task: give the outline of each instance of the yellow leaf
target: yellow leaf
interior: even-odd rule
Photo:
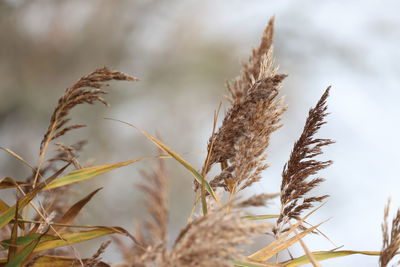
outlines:
[[[320,224],[311,228],[310,228],[288,240],[286,240],[291,233],[295,232],[298,227],[312,214],[322,206],[321,205],[308,213],[305,217],[300,220],[295,224],[286,232],[283,234],[276,240],[267,246],[261,249],[248,257],[251,260],[259,262],[262,262],[267,260],[276,254],[290,246],[296,242],[311,231],[318,227]],[[298,239],[292,239],[298,237]]]
[[[316,260],[320,261],[324,260],[338,257],[342,257],[355,254],[359,254],[373,256],[379,256],[381,252],[377,251],[359,251],[347,250],[343,250],[341,251],[322,251],[312,252],[313,255]],[[281,264],[286,267],[294,267],[302,265],[309,263],[309,258],[305,255]]]
[[[80,266],[80,261],[75,258],[64,257],[56,256],[41,256],[32,262],[31,262],[30,266],[33,267],[63,267]],[[111,266],[103,262],[98,262],[95,266],[102,267],[108,267]],[[82,259],[82,263],[86,264],[90,259]]]
[[[244,219],[251,220],[259,220],[270,219],[279,218],[279,215],[254,215],[252,216],[245,216],[241,217]]]
[[[48,190],[67,185],[87,180],[94,177],[99,175],[121,167],[146,159],[153,158],[157,157],[144,157],[121,162],[119,163],[102,165],[81,169],[73,171],[63,177],[56,179],[47,185],[43,190]]]
[[[105,235],[117,233],[120,234],[128,234],[123,228],[117,227],[100,227],[102,228],[91,229],[93,230],[71,231],[59,234],[63,238],[61,239],[57,238],[52,240],[47,240],[39,243],[39,245],[35,248],[34,252],[41,251],[56,248],[82,242],[100,237]]]

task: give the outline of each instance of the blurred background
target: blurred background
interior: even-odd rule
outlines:
[[[334,165],[320,174],[328,180],[314,194],[331,194],[327,203],[309,220],[313,223],[332,218],[320,228],[336,246],[357,250],[381,250],[381,226],[384,205],[390,196],[393,201],[392,212],[400,205],[398,168],[400,145],[398,140],[400,107],[398,103],[400,80],[400,29],[399,2],[395,0],[379,1],[306,1],[292,0],[270,1],[238,1],[234,0],[208,1],[105,0],[99,1],[58,0],[0,0],[0,146],[10,148],[35,165],[37,161],[39,145],[57,101],[67,87],[73,84],[77,79],[98,67],[107,66],[141,78],[137,83],[112,83],[107,98],[111,105],[110,109],[100,105],[78,107],[71,115],[75,123],[86,123],[89,127],[71,132],[63,141],[70,144],[83,139],[90,140],[79,159],[81,163],[105,164],[155,154],[155,147],[138,133],[125,125],[102,118],[110,117],[130,122],[153,134],[157,132],[169,146],[199,168],[204,160],[207,142],[212,130],[213,113],[226,93],[224,83],[239,74],[240,62],[248,58],[251,48],[257,45],[270,16],[276,15],[275,56],[281,72],[289,74],[282,89],[290,108],[284,116],[284,126],[274,134],[268,151],[271,167],[264,173],[265,179],[245,193],[278,192],[281,171],[295,141],[300,134],[308,112],[329,85],[333,86],[329,102],[329,123],[322,128],[319,137],[335,139],[337,143],[326,149],[323,158],[334,160]],[[143,202],[143,194],[134,187],[143,180],[138,171],[151,169],[155,162],[150,160],[126,167],[72,188],[71,204],[98,187],[105,187],[84,210],[79,222],[95,225],[119,225],[133,231],[134,222],[147,217]],[[170,233],[172,241],[185,222],[193,203],[192,179],[184,169],[171,160],[167,160],[170,177],[170,207],[171,213]],[[8,176],[21,180],[30,174],[30,170],[6,153],[0,152],[0,177]],[[324,266],[377,266],[378,257],[351,256],[322,262]],[[312,250],[334,249],[334,245],[324,237],[313,236],[305,240]],[[112,246],[103,257],[105,261],[116,262],[122,258]],[[98,247],[98,241],[83,246],[83,256],[92,255]],[[276,213],[279,207],[277,201],[260,213]],[[12,192],[1,191],[1,198],[12,199]],[[295,256],[303,254],[300,247],[291,250]],[[221,114],[230,106],[224,100]]]

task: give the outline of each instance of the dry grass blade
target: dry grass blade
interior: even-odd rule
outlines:
[[[249,267],[283,267],[283,265],[278,263],[266,262],[262,264],[261,263],[249,262],[243,262],[235,261],[233,262],[234,266]]]
[[[95,239],[102,236],[113,234],[119,234],[127,236],[131,238],[135,243],[136,241],[133,236],[132,236],[124,229],[120,227],[110,227],[101,226],[88,230],[81,230],[64,232],[60,234],[60,236],[47,235],[45,240],[38,245],[35,249],[35,251],[42,251],[60,247],[67,246],[71,246],[72,244],[79,243],[89,240]]]
[[[17,200],[15,214],[14,221],[15,219],[11,233],[11,244],[17,245],[18,229],[18,216],[19,218],[18,209],[18,202]],[[10,246],[8,252],[8,262],[12,260],[16,255],[17,251],[17,247],[15,246]]]
[[[2,213],[0,215],[0,229],[5,225],[9,223],[13,218],[16,209],[21,210],[27,205],[30,203],[34,207],[36,211],[40,214],[40,212],[31,202],[36,196],[46,185],[52,181],[70,165],[68,164],[62,168],[53,175],[42,182],[35,188],[25,195],[19,200],[18,205],[15,205],[11,207]],[[44,216],[43,219],[45,219]]]
[[[35,231],[42,232],[46,232],[50,229],[56,233],[59,238],[63,239],[58,232],[54,229],[52,225],[49,225],[49,221],[53,218],[50,216],[46,218],[44,214],[37,208],[35,204],[31,202],[36,196],[46,185],[52,181],[64,171],[70,164],[70,162],[63,167],[57,171],[51,176],[44,181],[40,183],[37,187],[34,187],[27,195],[18,185],[17,187],[20,192],[23,196],[16,205],[10,208],[6,211],[0,215],[0,225],[4,225],[9,219],[10,211],[11,213],[14,209],[17,210],[20,208],[23,209],[26,205],[30,204],[45,223],[46,227],[49,226],[45,231],[43,228],[43,231],[35,227]],[[80,258],[76,251],[74,247],[72,247],[77,257]]]
[[[218,107],[218,108],[214,113],[213,127],[210,141],[210,145],[208,146],[206,159],[203,165],[201,173],[202,178],[200,195],[202,204],[203,215],[207,214],[208,210],[206,198],[205,185],[207,170],[209,169],[210,163],[210,158],[213,152],[214,138],[217,123],[218,117],[218,115],[222,104],[221,101]],[[198,187],[197,183],[194,184],[195,186],[197,192]],[[194,207],[195,205],[196,207],[197,201],[196,200]]]
[[[24,266],[24,262],[26,262],[32,254],[35,248],[36,248],[40,241],[43,236],[44,235],[39,235],[30,243],[26,246],[19,252],[16,254],[14,258],[7,262],[7,264],[5,264],[5,267],[17,267]]]
[[[0,214],[5,211],[6,211],[10,208],[8,204],[7,206],[7,202],[6,204],[1,198],[0,200]],[[25,230],[25,226],[22,222],[18,222],[19,227],[23,230]],[[21,215],[18,215],[18,220],[22,220],[23,219]]]
[[[334,258],[341,257],[358,254],[369,256],[380,256],[381,253],[378,251],[363,251],[343,250],[340,250],[336,251],[319,251],[311,252],[316,260],[321,261]],[[287,267],[291,267],[302,266],[305,264],[309,263],[309,259],[307,255],[305,255],[300,257],[287,261],[283,263],[283,266]]]
[[[393,217],[390,234],[389,231],[389,225],[388,221],[390,204],[390,199],[385,207],[384,214],[384,220],[382,226],[383,244],[379,261],[381,267],[386,267],[396,254],[398,254],[400,250],[400,209],[398,209],[395,217]]]
[[[8,204],[1,199],[0,200],[0,214],[5,211],[9,209],[10,208]]]
[[[40,255],[40,256],[35,257],[25,266],[28,267],[74,267],[80,265],[79,261],[75,258],[59,256]],[[96,267],[110,267],[110,265],[104,262],[100,261],[96,263]],[[82,259],[82,263],[86,264],[91,259]]]
[[[17,153],[12,150],[8,148],[0,147],[0,149],[8,153],[14,157],[19,161],[23,163],[23,164],[27,166],[31,169],[36,173],[37,169],[32,166],[32,164],[31,164],[21,156],[17,154]],[[40,176],[40,172],[38,175]]]
[[[132,127],[137,130],[141,133],[154,144],[159,148],[170,155],[172,157],[190,172],[194,177],[197,182],[201,185],[203,179],[200,173],[190,164],[183,158],[178,154],[175,152],[160,140],[149,134],[143,130],[130,123],[119,120],[109,118],[105,118],[107,119],[120,122],[129,126]],[[205,185],[205,188],[210,195],[214,198],[217,203],[221,203],[218,197],[207,181],[204,181]]]
[[[145,159],[150,159],[160,157],[169,157],[167,156],[150,156],[148,157],[144,157],[130,160],[113,164],[109,164],[90,167],[73,171],[69,173],[65,176],[59,178],[47,184],[43,191],[52,189],[79,182],[81,182],[90,179],[99,175],[113,170],[122,167],[126,166]]]
[[[89,231],[74,231],[66,232],[62,233],[63,235],[71,237],[71,236],[77,240],[84,238],[93,238],[93,235],[102,235],[114,233],[124,235],[130,238],[136,245],[140,246],[142,242],[140,242],[126,230],[124,228],[116,226],[110,226],[88,225],[77,225],[54,223],[48,223],[49,226],[54,226],[61,227],[72,228],[93,229]],[[43,221],[23,220],[18,220],[18,222],[29,223],[37,225],[41,225],[45,223]],[[34,238],[39,234],[35,233],[30,233],[29,235],[21,237],[24,240],[32,241],[32,238]],[[60,236],[55,236],[47,235],[52,238],[49,240],[57,239],[61,239],[58,241],[67,242]]]
[[[320,128],[325,123],[324,119],[327,114],[326,111],[327,110],[326,101],[329,95],[329,87],[322,96],[315,107],[309,111],[308,117],[302,133],[300,137],[296,142],[292,151],[289,161],[285,164],[282,175],[281,194],[281,203],[282,207],[281,214],[277,222],[277,228],[274,233],[278,234],[285,229],[282,227],[291,219],[299,219],[301,212],[312,207],[316,203],[320,202],[328,196],[326,195],[318,197],[305,197],[306,194],[321,183],[325,179],[319,178],[315,178],[309,181],[306,179],[332,164],[332,161],[318,161],[313,158],[322,153],[321,147],[334,143],[329,139],[317,139],[314,136]]]
[[[244,219],[253,220],[257,220],[274,219],[279,218],[279,215],[251,215],[247,216],[243,216]]]
[[[299,229],[302,223],[317,210],[323,205],[320,205],[307,214],[304,218],[301,219],[293,225],[284,233],[276,240],[265,247],[254,253],[248,257],[250,260],[257,261],[264,261],[272,257],[276,254],[290,246],[298,240],[292,239],[296,241],[290,243],[287,239],[290,234],[294,233],[298,229]],[[316,227],[314,226],[302,232],[308,234],[310,229],[315,229],[319,226]],[[305,234],[301,237],[301,233],[295,236],[302,238]]]
[[[84,198],[75,203],[74,205],[70,207],[64,215],[58,220],[57,219],[57,223],[64,224],[68,224],[72,222],[77,216],[83,207],[91,200],[94,195],[102,189],[103,188],[99,188],[88,195]],[[63,230],[62,229],[58,229],[55,227],[53,228],[59,231]],[[53,230],[50,230],[49,233],[50,234],[54,232]]]
[[[14,188],[15,187],[19,186],[21,187],[30,186],[30,184],[23,182],[15,181],[13,178],[9,177],[5,177],[0,179],[0,189]],[[0,210],[1,212],[1,207]]]
[[[307,257],[311,264],[315,267],[321,267],[320,263],[316,260],[314,256],[309,249],[305,243],[301,238],[299,241],[299,242],[301,245],[301,246],[306,254]],[[297,235],[297,230],[296,233]]]
[[[260,261],[265,261],[271,258],[279,253],[284,250],[288,248],[297,242],[299,242],[302,238],[316,229],[321,225],[327,221],[324,221],[295,235],[291,238],[268,248],[262,251],[264,253],[258,253],[255,255],[250,256],[251,260]],[[294,228],[297,229],[298,227]]]

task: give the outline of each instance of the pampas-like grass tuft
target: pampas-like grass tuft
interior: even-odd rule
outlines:
[[[227,85],[229,93],[229,106],[221,125],[217,127],[217,111],[214,118],[214,128],[207,147],[207,154],[201,172],[159,139],[132,125],[159,148],[159,155],[96,166],[81,165],[77,160],[85,141],[70,145],[54,141],[72,130],[85,126],[80,124],[70,124],[69,111],[79,104],[108,103],[101,97],[107,92],[102,89],[112,80],[133,81],[138,79],[120,72],[101,68],[81,78],[62,95],[51,117],[49,126],[41,142],[37,168],[9,149],[1,148],[32,169],[33,175],[24,181],[8,177],[0,179],[0,190],[14,188],[18,194],[17,203],[7,203],[0,199],[0,266],[31,266],[35,267],[60,266],[168,267],[173,266],[181,267],[198,266],[293,267],[310,263],[314,266],[320,266],[319,261],[355,254],[379,256],[380,267],[387,266],[399,252],[400,242],[400,210],[395,216],[389,229],[389,204],[385,209],[383,225],[383,245],[381,251],[359,251],[347,250],[311,251],[302,238],[312,233],[320,233],[318,228],[322,223],[312,226],[306,225],[306,220],[322,206],[314,208],[329,195],[314,195],[312,190],[325,180],[314,175],[331,165],[332,161],[321,161],[317,157],[323,153],[322,148],[333,143],[330,139],[316,137],[318,130],[326,121],[329,87],[309,113],[304,128],[291,153],[289,159],[283,169],[279,193],[251,195],[244,199],[241,192],[260,180],[268,166],[266,153],[271,140],[271,134],[282,126],[280,120],[287,107],[279,91],[286,74],[280,74],[274,65],[272,45],[275,19],[271,19],[263,34],[260,45],[254,49],[239,76]],[[151,218],[138,223],[134,234],[119,226],[76,225],[75,220],[88,202],[94,199],[100,188],[79,199],[71,206],[66,205],[65,198],[77,198],[68,188],[72,184],[92,179],[103,173],[149,158],[159,161],[153,171],[142,171],[143,180],[137,185],[146,195],[146,205]],[[182,225],[176,239],[168,231],[170,208],[168,198],[168,174],[163,161],[171,157],[188,170],[195,179],[194,207],[186,225]],[[111,241],[100,244],[91,258],[82,258],[75,244],[111,234],[123,258],[123,262],[111,265],[101,260],[101,256]],[[248,212],[250,207],[268,207],[268,200],[280,196],[280,214],[256,214]],[[284,259],[284,252],[299,243],[304,251],[302,256]],[[56,147],[56,155],[46,160],[46,150],[52,142]],[[211,168],[219,164],[221,169],[214,178],[208,179]],[[263,246],[257,250],[249,246],[257,237]],[[121,239],[121,235],[129,237],[129,243]],[[202,214],[198,204],[201,198]],[[67,165],[58,168],[60,162]],[[262,237],[273,236],[273,240]]]

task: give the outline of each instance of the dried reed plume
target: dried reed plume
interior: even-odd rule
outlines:
[[[266,203],[267,201],[277,197],[280,194],[267,194],[263,193],[265,194],[260,194],[254,195],[243,201],[237,203],[237,204],[234,205],[239,208],[248,207],[257,207],[266,206]]]
[[[267,168],[265,151],[269,144],[270,134],[280,127],[280,119],[286,108],[283,104],[283,99],[278,98],[280,84],[287,75],[277,74],[273,66],[272,52],[273,24],[273,19],[271,19],[263,35],[260,46],[253,51],[248,63],[244,64],[242,73],[236,80],[228,85],[231,95],[232,106],[226,115],[218,132],[210,138],[209,145],[210,156],[203,172],[207,173],[214,163],[221,163],[222,172],[211,181],[211,187],[222,187],[232,193],[242,190],[261,178],[261,172]]]
[[[70,163],[77,169],[81,169],[84,167],[78,162],[77,157],[78,159],[78,155],[77,153],[81,151],[83,147],[83,146],[87,144],[87,141],[83,140],[71,145],[66,145],[62,143],[54,143],[57,147],[56,151],[58,152],[55,156],[48,160],[50,163],[58,161],[69,163]]]
[[[75,143],[71,145],[67,145],[60,143],[55,143],[56,148],[55,150],[57,153],[46,161],[40,169],[39,174],[42,177],[46,175],[50,171],[57,171],[58,169],[55,163],[69,163],[77,169],[84,167],[78,161],[79,154],[87,143],[86,139]],[[33,173],[24,180],[28,183],[32,183],[38,171],[38,168],[32,168]]]
[[[383,244],[379,261],[381,267],[386,267],[396,254],[398,254],[400,250],[400,209],[398,209],[395,217],[393,218],[392,223],[391,230],[389,236],[389,225],[388,220],[390,204],[390,200],[389,200],[384,210],[384,220],[382,226]]]
[[[146,182],[138,185],[146,194],[146,205],[149,212],[153,220],[149,220],[145,222],[145,228],[149,231],[150,237],[150,241],[146,243],[154,244],[161,243],[166,244],[167,240],[168,212],[168,183],[165,162],[159,158],[157,168],[151,173],[142,172],[142,176],[144,177]]]
[[[159,158],[157,166],[152,173],[142,171],[141,173],[145,181],[137,186],[146,194],[146,206],[153,220],[144,221],[142,228],[142,224],[137,224],[135,237],[140,245],[134,244],[132,246],[128,246],[120,239],[116,236],[114,239],[119,247],[126,262],[131,264],[127,266],[147,266],[143,262],[156,260],[152,257],[158,253],[162,254],[166,251],[168,232],[167,234],[169,212],[168,205],[168,185],[167,172],[165,162]]]
[[[316,202],[320,202],[328,196],[310,197],[305,196],[308,192],[319,185],[325,179],[321,178],[306,179],[332,164],[332,161],[320,161],[313,159],[324,152],[320,149],[324,146],[334,143],[332,140],[315,138],[315,135],[322,125],[326,123],[324,120],[327,114],[326,112],[327,108],[326,101],[329,95],[329,87],[322,96],[314,108],[310,110],[302,133],[300,137],[295,143],[288,162],[284,166],[282,175],[281,192],[281,211],[280,216],[277,222],[278,227],[274,232],[279,233],[283,225],[287,223],[290,219],[295,219],[299,220],[301,212],[312,207]]]
[[[247,94],[247,91],[252,87],[256,80],[260,79],[260,76],[262,68],[263,58],[266,54],[271,53],[272,49],[273,36],[274,32],[274,18],[271,18],[268,23],[268,26],[266,27],[262,36],[260,45],[252,50],[252,54],[249,59],[247,63],[242,64],[243,68],[239,76],[232,82],[227,84],[228,89],[231,94],[229,99],[233,103],[240,103],[244,99]],[[273,69],[268,69],[269,73],[263,74],[266,77],[274,75]]]
[[[69,111],[77,105],[84,103],[93,104],[96,102],[100,102],[108,106],[108,103],[100,96],[106,94],[106,92],[100,88],[104,87],[109,85],[106,82],[114,80],[133,81],[138,80],[136,78],[117,71],[112,71],[105,67],[96,70],[88,75],[81,78],[71,87],[67,88],[63,95],[59,100],[50,120],[50,123],[46,132],[41,142],[40,147],[38,169],[34,178],[34,187],[35,187],[43,161],[45,153],[50,142],[57,138],[74,129],[85,127],[85,125],[80,124],[66,125],[71,120],[67,118]]]
[[[126,261],[126,266],[144,267],[157,266],[163,267],[172,266],[232,266],[232,260],[242,260],[246,257],[239,247],[251,243],[253,237],[261,234],[272,227],[271,224],[257,223],[243,218],[244,213],[239,208],[262,205],[273,196],[267,194],[257,195],[239,203],[233,203],[232,212],[226,213],[226,205],[215,209],[211,209],[207,215],[198,217],[184,227],[179,234],[171,250],[167,250],[166,242],[167,234],[167,195],[165,167],[161,158],[157,168],[152,175],[144,173],[148,185],[139,185],[146,194],[147,198],[147,206],[153,218],[153,222],[145,222],[144,227],[144,237],[141,228],[136,237],[143,247],[136,246],[129,248],[117,238],[117,244],[120,248]]]
[[[172,251],[165,260],[165,266],[232,266],[232,260],[242,260],[245,258],[244,253],[239,247],[250,243],[252,238],[263,233],[270,228],[270,224],[256,223],[242,218],[243,212],[235,211],[227,214],[223,208],[204,216],[197,218],[186,226],[180,233],[173,247]]]
[[[43,155],[49,143],[53,140],[63,135],[68,131],[79,128],[84,127],[84,125],[78,124],[67,126],[67,123],[71,120],[67,117],[70,110],[79,104],[85,103],[92,104],[96,102],[100,102],[108,106],[108,103],[100,96],[106,94],[106,92],[100,88],[109,85],[105,83],[112,80],[136,81],[138,79],[120,72],[114,72],[105,67],[96,70],[88,75],[81,78],[71,87],[66,89],[64,95],[60,98],[51,118],[49,126],[41,142],[40,149],[40,155]]]
[[[65,201],[73,192],[67,190],[70,184],[83,181],[105,172],[138,161],[134,160],[86,168],[77,161],[78,153],[84,145],[84,141],[71,145],[56,143],[58,154],[45,161],[45,153],[50,143],[71,130],[85,126],[79,124],[67,125],[70,120],[68,116],[70,110],[79,104],[100,102],[107,105],[102,96],[107,93],[102,89],[108,81],[117,80],[133,81],[137,79],[122,73],[101,68],[82,78],[65,91],[52,115],[49,126],[40,146],[39,163],[28,183],[16,181],[9,177],[0,180],[0,189],[7,189],[11,186],[29,188],[27,193],[21,189],[19,198],[15,206],[10,206],[0,199],[0,258],[1,266],[78,266],[110,266],[99,259],[111,241],[101,244],[92,258],[82,259],[72,246],[76,243],[111,233],[124,234],[132,238],[132,245],[127,245],[117,237],[113,237],[125,261],[112,266],[134,267],[245,266],[296,266],[310,262],[314,266],[320,266],[317,261],[352,254],[380,255],[380,267],[386,266],[400,251],[400,208],[394,218],[390,231],[388,222],[390,201],[384,211],[384,220],[382,224],[383,244],[381,252],[351,251],[310,251],[302,239],[307,235],[314,232],[321,224],[306,229],[302,224],[318,207],[302,217],[303,212],[329,196],[309,196],[309,192],[325,180],[314,175],[331,165],[332,161],[320,161],[315,158],[322,153],[322,148],[335,142],[329,139],[322,139],[314,137],[325,122],[330,86],[326,90],[314,108],[310,109],[303,131],[293,148],[288,161],[283,168],[280,194],[255,194],[242,201],[236,193],[261,179],[261,173],[267,168],[265,152],[269,145],[271,134],[280,127],[281,116],[286,110],[283,99],[279,97],[280,86],[286,75],[278,74],[273,62],[272,49],[274,19],[272,18],[264,32],[259,47],[255,49],[238,77],[228,85],[230,106],[220,127],[216,133],[217,114],[214,118],[213,133],[209,140],[207,156],[200,173],[189,163],[158,139],[140,130],[149,139],[161,149],[158,164],[151,172],[142,172],[144,182],[138,185],[147,198],[145,204],[151,217],[137,224],[135,238],[121,227],[89,226],[80,226],[72,224],[81,210],[100,189],[96,190],[69,207]],[[201,194],[196,194],[196,200],[188,222],[182,229],[173,243],[168,247],[168,223],[169,219],[168,190],[168,180],[163,153],[167,153],[189,171],[196,179],[197,188],[201,184]],[[252,215],[245,212],[246,208],[266,206],[266,201],[280,195],[281,207],[279,216],[270,214]],[[278,238],[250,255],[244,248],[257,236],[265,235],[266,231],[273,232]],[[306,254],[295,259],[278,261],[278,254],[299,242]],[[208,184],[206,178],[212,167],[219,163],[222,169]],[[55,170],[54,174],[36,187],[38,176],[43,177],[49,170]],[[74,165],[77,170],[57,180],[69,165]],[[26,216],[24,209],[30,204],[38,214]],[[203,214],[195,215],[198,200],[202,198]],[[91,227],[90,231],[69,231],[69,227]],[[261,223],[257,220],[277,218],[276,224]],[[34,199],[38,194],[42,194],[43,202],[39,199],[40,209],[36,207]],[[61,248],[67,245],[73,248],[73,253]],[[64,167],[57,168],[59,162],[66,163]],[[292,225],[292,219],[299,221]],[[24,238],[31,243],[24,244]],[[276,263],[270,262],[276,256]],[[229,199],[224,198],[229,191]],[[37,246],[43,247],[36,251]]]
[[[85,266],[88,267],[95,267],[100,265],[100,261],[101,259],[100,257],[105,251],[110,244],[111,242],[111,240],[109,240],[107,241],[102,243],[99,248],[93,256],[86,262],[85,261]]]

